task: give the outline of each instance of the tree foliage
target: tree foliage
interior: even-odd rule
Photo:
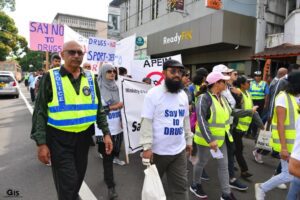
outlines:
[[[15,11],[15,0],[0,0],[0,11],[5,9],[9,9],[11,11]]]
[[[13,19],[7,15],[2,11],[0,11],[0,61],[5,61],[7,56],[16,57],[17,57],[24,53],[28,51],[26,39],[18,34],[18,30]]]
[[[35,71],[39,69],[44,67],[44,60],[46,60],[46,54],[45,52],[37,51],[33,51],[29,50],[25,56],[21,58],[18,59],[19,64],[22,68],[22,71]],[[29,66],[31,65],[32,67],[30,68]]]

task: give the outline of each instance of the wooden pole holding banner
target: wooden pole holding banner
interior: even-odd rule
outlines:
[[[267,81],[268,77],[268,76],[270,73],[271,59],[267,59],[264,66],[263,76],[263,80],[266,81]]]
[[[47,72],[49,68],[49,53],[50,52],[46,51],[46,57],[45,70]]]

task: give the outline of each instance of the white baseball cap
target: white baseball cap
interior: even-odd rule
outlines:
[[[226,66],[222,64],[220,64],[215,66],[214,66],[212,71],[214,72],[229,73],[235,70],[231,69],[230,69]]]

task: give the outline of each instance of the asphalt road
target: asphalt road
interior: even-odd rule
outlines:
[[[0,200],[13,200],[17,199],[24,200],[52,200],[57,199],[51,172],[51,168],[42,164],[37,160],[35,143],[29,138],[31,127],[31,115],[22,98],[16,99],[0,97]],[[141,193],[144,177],[142,164],[138,153],[130,156],[130,164],[125,166],[120,166],[114,165],[115,179],[117,185],[116,188],[119,194],[120,200],[137,200],[141,199]],[[265,181],[271,177],[279,161],[269,156],[264,157],[265,165],[255,163],[252,154],[253,140],[245,139],[245,156],[249,166],[250,172],[255,175],[245,182],[249,185],[249,189],[245,192],[233,191],[237,199],[246,200],[254,200],[254,183]],[[102,160],[99,158],[96,147],[90,147],[89,162],[85,182],[97,199],[107,199],[107,190],[103,178]],[[212,178],[208,181],[203,182],[203,187],[211,200],[220,199],[220,186],[218,182],[216,161],[211,160],[206,167],[206,171]],[[267,199],[284,200],[288,190],[274,189],[267,194]],[[30,103],[29,94],[21,83],[20,87]],[[190,183],[192,168],[190,162],[188,167]],[[194,196],[190,193],[190,200],[200,199]],[[162,179],[166,187],[166,180]],[[121,158],[124,158],[124,153]]]

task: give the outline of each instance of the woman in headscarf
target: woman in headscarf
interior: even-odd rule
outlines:
[[[107,119],[112,137],[113,145],[113,151],[109,156],[105,152],[105,146],[103,142],[102,131],[96,127],[96,133],[98,146],[98,150],[100,154],[100,157],[103,157],[104,179],[108,188],[109,199],[116,199],[118,195],[115,190],[115,186],[113,174],[113,163],[121,165],[125,165],[124,161],[119,160],[119,155],[121,146],[123,139],[122,127],[121,122],[121,114],[120,110],[123,106],[123,103],[120,101],[118,88],[115,81],[116,71],[112,64],[105,64],[99,69],[98,78],[98,84],[100,89],[102,104],[105,111],[107,115]]]

